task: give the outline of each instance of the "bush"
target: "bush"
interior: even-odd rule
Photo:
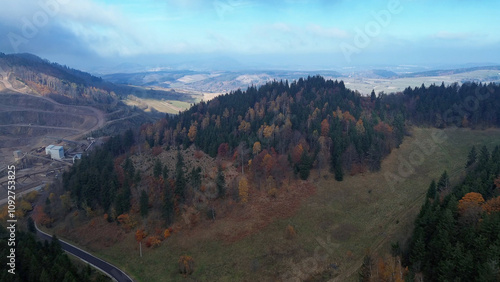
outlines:
[[[296,232],[293,226],[292,225],[288,225],[286,229],[286,232],[285,237],[288,239],[292,239],[296,237]]]
[[[185,277],[188,275],[192,274],[194,270],[194,261],[192,257],[187,255],[186,255],[179,257],[179,263],[178,261],[179,268],[179,272]]]

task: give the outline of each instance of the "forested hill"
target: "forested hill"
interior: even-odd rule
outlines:
[[[465,83],[460,86],[457,83],[447,86],[443,84],[417,87],[413,88],[408,87],[403,93],[399,93],[387,95],[381,95],[382,103],[392,109],[398,108],[404,114],[405,118],[415,124],[441,128],[452,126],[477,128],[500,127],[500,86],[494,83],[486,84],[470,82]]]
[[[313,165],[320,168],[331,166],[338,180],[342,179],[344,170],[353,173],[370,169],[375,170],[379,168],[381,159],[402,142],[404,131],[404,118],[401,114],[390,109],[383,111],[384,115],[379,116],[380,101],[374,98],[363,97],[358,93],[347,89],[342,81],[326,80],[318,75],[289,83],[285,81],[274,81],[260,87],[250,87],[245,91],[239,90],[216,98],[207,103],[203,102],[176,116],[160,122],[161,124],[142,127],[141,137],[145,139],[151,147],[165,145],[189,147],[192,143],[213,157],[219,154],[233,153],[241,159],[240,165],[246,166],[248,160],[253,158],[252,166],[257,165],[266,154],[270,153],[287,157],[295,172],[300,172],[303,179],[307,179],[308,171]]]
[[[91,104],[98,103],[102,104],[111,103],[121,97],[132,95],[139,97],[149,97],[180,100],[179,93],[141,88],[122,85],[117,85],[85,72],[74,69],[43,59],[31,54],[7,54],[0,53],[0,73],[9,75],[8,79],[14,87],[19,89],[26,88],[32,93],[51,97],[60,102],[68,104]]]
[[[347,89],[342,81],[326,80],[318,75],[289,83],[285,81],[274,81],[258,88],[250,87],[245,91],[239,90],[216,98],[208,103],[202,102],[177,116],[169,118],[160,124],[143,127],[141,135],[152,147],[166,144],[175,146],[183,144],[185,148],[193,143],[214,158],[221,150],[234,152],[248,147],[252,152],[255,146],[284,155],[296,156],[290,161],[294,167],[309,167],[313,164],[317,167],[324,167],[327,162],[336,173],[337,179],[342,179],[342,172],[354,173],[368,169],[375,170],[379,168],[381,159],[402,142],[406,123],[443,128],[449,126],[480,128],[500,126],[500,87],[495,84],[485,84],[467,83],[460,86],[456,84],[424,87],[408,88],[402,93],[384,94],[376,95],[373,91],[370,97],[363,97],[358,93]],[[304,159],[297,155],[297,151],[303,152]]]
[[[315,76],[289,83],[285,81],[274,81],[258,88],[252,86],[245,91],[239,90],[196,105],[176,116],[169,116],[152,124],[145,124],[134,133],[132,129],[124,135],[112,138],[107,144],[84,159],[63,176],[64,189],[70,192],[78,208],[89,207],[93,210],[101,210],[116,219],[144,199],[144,215],[148,212],[148,195],[154,195],[152,210],[162,214],[167,225],[175,222],[174,207],[194,205],[195,193],[207,193],[202,187],[218,187],[210,200],[227,199],[226,194],[236,201],[247,202],[249,194],[264,191],[276,196],[277,189],[288,186],[296,179],[308,179],[312,168],[322,174],[327,168],[334,173],[336,180],[341,181],[346,173],[353,175],[364,171],[380,169],[381,160],[401,143],[409,125],[486,127],[498,125],[500,92],[497,85],[467,84],[463,86],[435,86],[407,89],[404,93],[363,96],[346,88],[342,81],[334,81]],[[187,155],[180,150],[172,157],[172,151],[193,146],[198,155],[192,153],[197,160],[202,157],[198,149],[216,158],[217,163],[205,158],[206,165],[185,163],[183,159]],[[238,170],[225,180],[224,174],[229,165]],[[133,193],[134,187],[143,187],[144,197]],[[475,98],[478,102],[476,108],[464,103]],[[210,174],[218,166],[217,176]],[[228,179],[234,184],[226,186]],[[441,116],[449,111],[447,118]],[[442,122],[434,124],[440,117]]]

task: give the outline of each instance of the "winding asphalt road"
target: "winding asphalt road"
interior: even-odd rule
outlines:
[[[114,280],[120,282],[132,282],[133,280],[125,273],[118,268],[113,265],[102,260],[62,240],[58,239],[63,250],[75,256],[91,265],[96,268],[100,270],[106,274]],[[35,225],[37,232],[37,236],[43,240],[52,241],[52,236],[38,229],[39,228]]]

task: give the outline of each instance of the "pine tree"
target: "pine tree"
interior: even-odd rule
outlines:
[[[126,175],[129,179],[131,179],[133,178],[135,173],[135,169],[131,160],[129,157],[127,157],[123,166],[123,169]]]
[[[140,202],[140,208],[141,216],[146,217],[148,213],[149,203],[149,198],[145,190],[143,190],[141,191]]]
[[[449,187],[450,183],[449,182],[449,178],[447,172],[448,171],[444,171],[441,176],[437,184],[437,191],[442,191]]]
[[[176,173],[175,186],[175,196],[178,197],[180,202],[184,202],[185,200],[186,194],[185,196],[186,181],[184,171],[184,161],[180,151],[179,151],[177,155]]]
[[[172,224],[174,220],[174,199],[171,188],[166,183],[163,198],[163,216],[165,219],[167,226]]]
[[[164,180],[167,180],[169,175],[169,170],[167,166],[168,165],[164,165],[162,172],[162,176]]]
[[[467,162],[465,167],[467,168],[474,164],[476,162],[477,154],[475,146],[473,146],[470,152],[469,151]]]
[[[162,173],[162,164],[160,160],[158,158],[155,162],[153,172],[154,177],[158,179]]]
[[[28,230],[31,232],[36,234],[36,230],[34,222],[32,218],[30,217],[28,217],[27,222]]]
[[[483,146],[481,149],[479,159],[479,163],[482,165],[486,165],[488,163],[490,156],[489,152],[486,146]]]
[[[226,187],[225,179],[221,166],[218,167],[218,172],[216,180],[217,191],[218,193],[218,198],[224,198],[226,193]]]
[[[190,174],[190,181],[193,188],[194,189],[199,190],[201,186],[201,167],[196,167],[198,168],[193,168]]]
[[[436,187],[436,182],[433,180],[431,183],[427,192],[427,198],[430,199],[434,200],[436,197],[437,190]]]

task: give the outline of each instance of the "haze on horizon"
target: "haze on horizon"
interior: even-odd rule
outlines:
[[[424,65],[433,66],[500,63],[500,33],[496,30],[500,24],[500,2],[493,0],[474,1],[470,0],[415,1],[410,0],[356,1],[350,0],[320,1],[296,0],[273,1],[253,0],[147,0],[143,1],[95,0],[70,1],[66,0],[4,1],[0,14],[0,52],[9,53],[28,52],[59,63],[86,70],[102,66],[111,66],[125,62],[146,65],[167,65],[185,62],[226,61],[219,68],[229,65],[242,68],[249,67],[301,69],[336,69],[368,65]]]

